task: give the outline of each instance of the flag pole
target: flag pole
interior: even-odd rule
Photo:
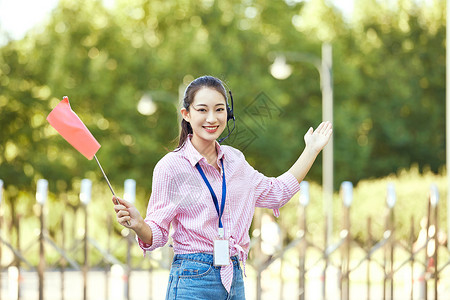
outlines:
[[[115,202],[118,206],[120,204],[117,198],[108,178],[95,154],[94,153],[94,157],[105,179],[112,193],[115,198]],[[129,221],[127,221],[127,225],[129,226],[131,225]]]

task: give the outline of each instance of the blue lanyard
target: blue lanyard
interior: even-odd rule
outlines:
[[[223,228],[223,225],[221,220],[224,210],[226,195],[226,188],[225,173],[223,163],[223,159],[221,159],[221,163],[223,176],[222,190],[222,194],[221,209],[219,207],[217,198],[214,192],[199,163],[196,164],[196,167],[201,175],[203,179],[210,191],[217,212],[219,216],[219,228]]]

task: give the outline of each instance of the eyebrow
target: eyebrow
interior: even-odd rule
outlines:
[[[219,103],[214,106],[225,106],[225,104],[223,103]],[[197,104],[194,106],[203,106],[207,107],[207,105],[205,104]]]

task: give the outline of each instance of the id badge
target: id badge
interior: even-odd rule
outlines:
[[[229,255],[229,241],[224,239],[219,239],[214,241],[214,250],[213,254],[214,260],[214,266],[225,266],[229,265],[230,260]]]

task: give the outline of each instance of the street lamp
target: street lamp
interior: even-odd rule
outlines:
[[[151,115],[156,112],[157,108],[157,107],[152,98],[150,94],[144,94],[139,101],[137,107],[138,112],[142,114],[143,115],[147,115],[145,116]]]
[[[332,46],[327,43],[322,43],[322,57],[320,58],[309,54],[294,52],[286,52],[276,55],[274,62],[269,69],[274,78],[282,80],[288,78],[292,72],[292,68],[286,62],[286,60],[291,61],[311,63],[319,71],[322,96],[322,119],[333,123],[333,92],[332,69]],[[322,176],[324,209],[326,214],[327,224],[327,244],[331,243],[333,228],[333,140],[333,136],[323,151],[323,172]]]
[[[157,106],[156,102],[163,102],[170,103],[176,106],[177,102],[176,95],[168,91],[162,90],[155,91],[148,91],[143,93],[137,105],[137,109],[140,114],[148,116],[153,115],[157,110]]]

